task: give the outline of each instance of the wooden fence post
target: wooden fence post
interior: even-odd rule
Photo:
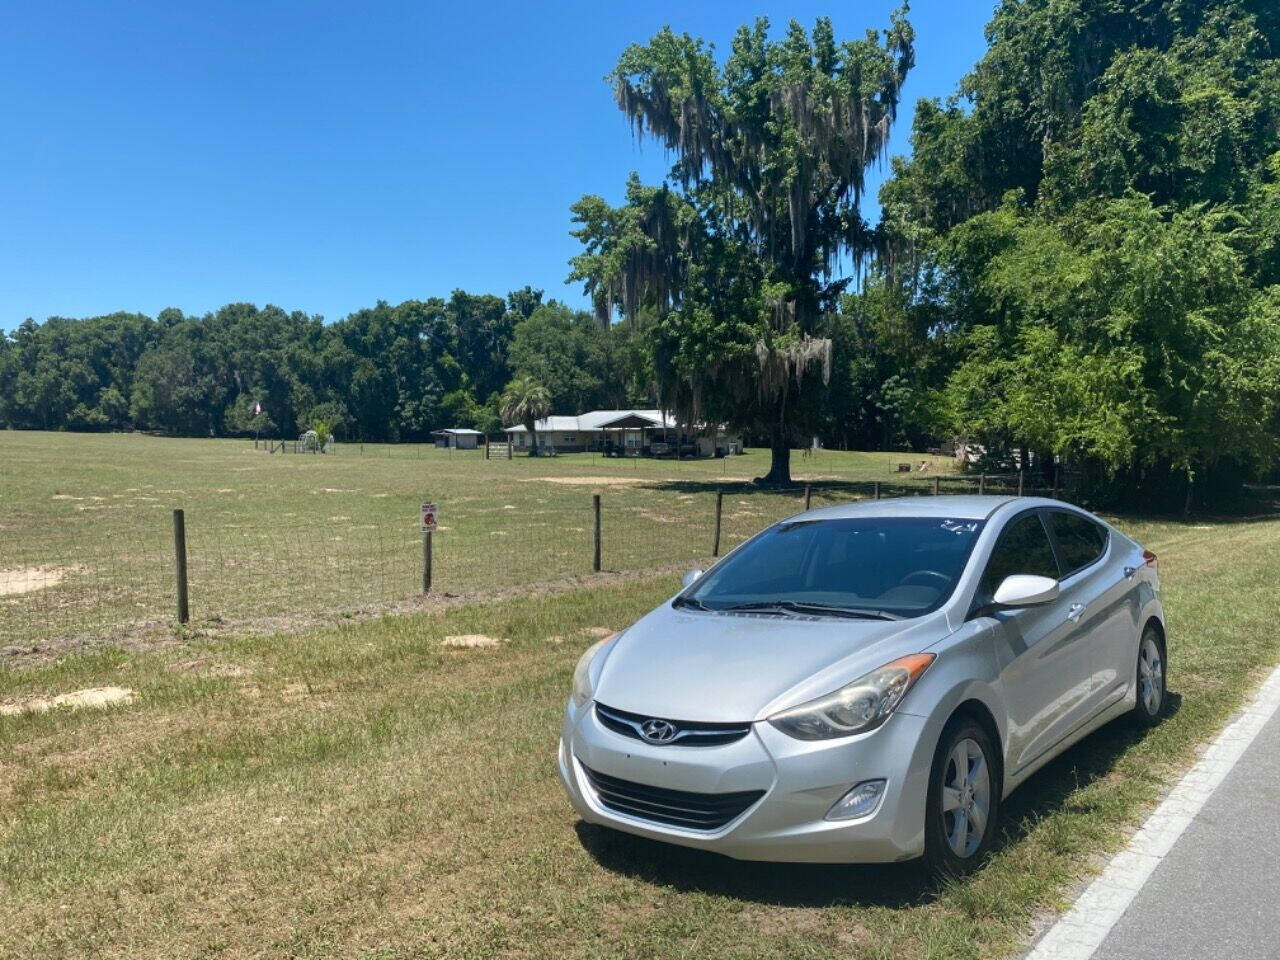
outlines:
[[[881,499],[881,482],[877,480],[873,482],[873,499],[877,500]]]
[[[424,531],[423,536],[423,559],[422,582],[422,590],[423,594],[429,594],[432,582],[432,533],[428,531]]]
[[[811,484],[805,484],[804,501],[804,508],[807,512],[811,507]]]
[[[593,572],[601,572],[602,539],[601,520],[601,494],[593,494],[594,528],[594,541]]]
[[[935,496],[940,494],[940,483],[941,477],[936,475],[933,479],[933,493]]]
[[[713,557],[718,557],[720,544],[721,532],[722,504],[723,496],[722,490],[717,489],[716,495],[712,553]]]
[[[1019,497],[1023,496],[1024,484],[1024,471],[1020,468],[1018,472],[1018,483],[1017,494]]]
[[[983,495],[985,492],[985,486],[986,476],[984,472],[979,478],[978,491],[979,495]]]
[[[176,606],[177,619],[180,624],[186,624],[189,619],[189,611],[185,519],[183,509],[173,509],[173,525],[175,556]]]
[[[1059,464],[1055,461],[1053,473],[1053,480],[1052,499],[1058,499],[1059,493]]]

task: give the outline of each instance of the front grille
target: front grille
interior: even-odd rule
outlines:
[[[751,723],[716,723],[668,720],[676,728],[676,734],[660,745],[701,746],[715,746],[734,742],[746,736],[751,727]],[[604,726],[622,735],[648,742],[641,732],[642,725],[649,719],[664,719],[618,710],[596,702],[595,708],[597,717]]]
[[[578,762],[602,805],[616,812],[663,824],[708,831],[722,827],[743,813],[764,795],[763,790],[713,794],[679,791],[640,784],[601,774]]]

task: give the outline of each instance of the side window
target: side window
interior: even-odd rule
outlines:
[[[1060,560],[1066,576],[1088,566],[1101,557],[1106,548],[1108,537],[1107,530],[1096,523],[1080,515],[1059,510],[1049,512],[1050,524],[1058,547]]]
[[[1058,579],[1060,574],[1046,530],[1038,514],[1032,513],[1015,520],[1002,532],[987,563],[980,588],[980,595],[990,598],[1004,579],[1008,576],[1016,574],[1032,574]]]

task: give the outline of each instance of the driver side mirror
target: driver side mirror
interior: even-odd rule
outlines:
[[[1001,582],[992,599],[996,607],[1015,608],[1033,606],[1048,603],[1057,599],[1059,595],[1059,586],[1058,581],[1048,577],[1025,574],[1016,574],[1007,577]]]
[[[703,575],[703,570],[696,568],[690,570],[684,574],[682,582],[683,587],[686,588],[690,586]]]

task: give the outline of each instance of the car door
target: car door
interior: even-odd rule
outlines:
[[[1045,516],[1063,576],[1060,581],[1061,595],[1068,603],[1068,616],[1075,624],[1070,641],[1084,649],[1093,668],[1088,714],[1092,715],[1123,696],[1131,677],[1134,650],[1131,594],[1134,584],[1117,566],[1117,560],[1109,555],[1110,531],[1090,518],[1070,510],[1050,509]]]
[[[994,642],[1008,713],[1010,774],[1015,774],[1068,735],[1086,717],[1094,672],[1085,649],[1072,642],[1075,624],[1068,618],[1069,600],[1062,597],[1053,602],[1019,609],[992,609],[988,606],[1000,582],[1012,574],[1032,574],[1059,579],[1061,571],[1040,508],[1014,516],[1005,526],[985,566],[974,603],[996,622]]]

